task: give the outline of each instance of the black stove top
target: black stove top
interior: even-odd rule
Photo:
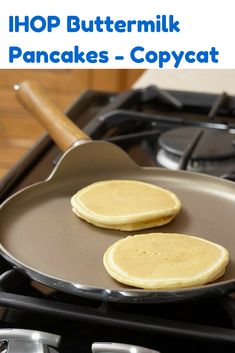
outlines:
[[[26,278],[1,259],[0,296],[0,326],[40,330],[62,335],[62,343],[59,351],[63,353],[81,351],[90,352],[91,343],[95,341],[113,341],[143,346],[164,352],[233,352],[235,348],[235,303],[233,295],[175,304],[154,304],[142,305],[109,303],[76,297],[50,289]],[[235,98],[224,93],[215,95],[190,92],[164,91],[152,86],[146,89],[129,91],[118,95],[110,93],[88,91],[79,98],[66,113],[70,118],[76,122],[94,139],[104,139],[120,146],[141,166],[165,166],[169,168],[188,169],[228,178],[234,180],[235,166],[235,148],[234,144],[235,122]],[[46,178],[53,169],[61,153],[46,134],[22,161],[0,182],[0,197],[1,201],[23,187]]]

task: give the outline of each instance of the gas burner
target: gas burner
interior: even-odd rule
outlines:
[[[182,127],[180,128],[171,129],[161,134],[161,135],[158,141],[160,148],[157,154],[157,160],[160,165],[167,168],[175,170],[180,169],[180,163],[192,141],[201,129],[202,134],[188,159],[187,169],[197,172],[219,175],[221,170],[225,168],[229,171],[230,165],[234,166],[235,156],[235,149],[234,144],[235,136],[227,130],[221,130],[213,128],[189,127]]]

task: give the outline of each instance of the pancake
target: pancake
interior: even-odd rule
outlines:
[[[71,199],[72,208],[75,214],[82,219],[99,227],[111,229],[115,229],[129,231],[144,229],[163,225],[169,223],[176,215],[180,211],[181,203],[175,194],[169,191],[151,184],[132,180],[109,180],[94,183],[78,191]]]
[[[217,244],[195,236],[171,233],[152,233],[130,236],[116,242],[108,248],[104,255],[103,261],[105,268],[110,276],[121,283],[140,288],[149,289],[167,289],[193,287],[206,284],[215,280],[224,274],[226,265],[228,264],[229,258],[228,251],[223,247]]]

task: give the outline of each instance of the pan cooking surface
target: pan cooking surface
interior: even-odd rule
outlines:
[[[126,173],[120,168],[114,171],[110,167],[110,172],[91,174],[86,178],[79,175],[75,178],[73,173],[68,174],[67,169],[63,175],[62,168],[57,176],[48,181],[32,187],[19,193],[4,204],[0,212],[0,228],[2,252],[18,264],[33,270],[37,273],[52,277],[55,287],[58,280],[96,288],[102,288],[108,290],[129,290],[134,292],[136,290],[120,284],[112,279],[106,272],[102,263],[103,255],[107,248],[116,241],[132,233],[98,228],[78,218],[72,211],[70,202],[71,196],[81,188],[95,181],[118,178],[139,180],[152,183],[175,192],[182,202],[182,210],[170,224],[152,229],[137,232],[133,234],[155,232],[172,232],[196,235],[220,244],[228,249],[230,254],[230,261],[225,274],[218,282],[235,279],[235,240],[234,236],[235,222],[234,212],[235,206],[235,184],[215,178],[193,173],[168,171],[164,169],[142,169],[131,163],[129,169]]]

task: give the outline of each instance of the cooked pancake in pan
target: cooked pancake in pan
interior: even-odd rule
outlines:
[[[224,274],[225,268],[229,261],[229,255],[227,250],[223,247],[217,244],[195,236],[171,233],[152,233],[130,236],[116,242],[108,248],[104,255],[104,266],[110,276],[121,283],[132,286],[145,289],[167,289],[193,287],[206,284],[215,280]]]
[[[168,190],[161,188],[149,183],[131,180],[109,180],[94,183],[82,189],[73,196],[71,200],[72,208],[75,214],[82,219],[99,227],[129,231],[144,229],[163,225],[169,223],[176,215],[180,210],[181,204],[177,196]]]

